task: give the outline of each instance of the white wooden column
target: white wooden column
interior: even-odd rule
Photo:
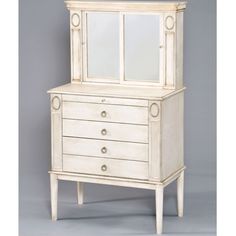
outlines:
[[[82,25],[81,18],[81,11],[71,10],[70,11],[70,38],[71,44],[70,42],[71,48],[71,82],[81,82],[82,78],[82,40],[81,23]]]
[[[58,171],[62,171],[62,113],[62,106],[61,95],[59,94],[51,94],[51,169],[54,170]]]
[[[167,13],[164,14],[164,23],[165,37],[164,42],[165,40],[165,87],[168,88],[173,88],[175,87],[176,73],[176,13],[171,12]]]
[[[149,101],[149,179],[151,179],[155,181],[160,181],[162,180],[161,161],[161,131],[160,133],[161,127],[161,119],[160,121],[161,113],[161,102],[159,101],[151,100],[153,101]]]

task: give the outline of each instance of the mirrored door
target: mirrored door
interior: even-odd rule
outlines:
[[[87,15],[87,78],[97,78],[115,80],[119,80],[119,14],[115,13],[89,12]]]
[[[159,82],[159,58],[160,36],[160,24],[158,15],[138,15],[131,14],[125,15],[124,24],[124,56],[125,80],[130,81],[144,81]]]

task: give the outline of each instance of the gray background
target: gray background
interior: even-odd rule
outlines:
[[[50,165],[50,127],[49,98],[45,91],[51,88],[69,82],[70,73],[69,56],[69,15],[62,0],[20,0],[20,111],[20,172],[20,236],[57,235],[111,235],[115,234],[150,235],[155,234],[155,212],[154,195],[153,191],[89,184],[85,184],[85,205],[79,208],[76,204],[76,187],[74,183],[68,183],[60,182],[59,187],[59,218],[63,219],[56,222],[50,222],[49,185],[49,177],[47,173]],[[183,219],[176,217],[175,184],[171,184],[165,191],[164,210],[164,234],[179,235],[214,235],[216,224],[216,88],[216,4],[215,0],[190,0],[185,13],[184,58],[184,76],[187,89],[185,99],[185,161],[188,168],[186,172],[185,203],[185,214]]]

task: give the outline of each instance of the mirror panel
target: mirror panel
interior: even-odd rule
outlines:
[[[101,12],[88,12],[87,15],[87,62],[88,66],[87,77],[90,78],[119,79],[119,13]]]
[[[142,81],[159,82],[159,58],[160,36],[160,21],[158,15],[141,15],[127,14],[125,16],[124,25],[125,57],[124,55],[125,65],[125,80],[132,81]]]

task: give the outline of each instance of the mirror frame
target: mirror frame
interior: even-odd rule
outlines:
[[[164,51],[164,39],[165,35],[164,28],[164,17],[163,13],[157,12],[144,12],[140,11],[130,12],[117,12],[119,19],[119,66],[119,79],[114,78],[94,78],[88,77],[88,66],[87,33],[88,29],[87,28],[87,14],[92,12],[101,13],[112,13],[112,11],[94,11],[91,10],[87,11],[82,11],[82,39],[83,37],[82,44],[82,77],[83,83],[110,83],[114,84],[133,85],[143,85],[160,86],[164,85],[165,58]],[[130,14],[137,15],[155,15],[159,16],[160,27],[159,25],[160,33],[159,31],[160,38],[159,61],[159,77],[157,82],[151,81],[147,81],[125,80],[125,39],[124,35],[125,29],[125,16]]]

